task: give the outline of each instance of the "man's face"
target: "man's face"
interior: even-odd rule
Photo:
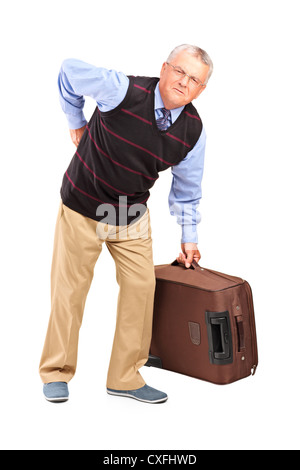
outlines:
[[[205,83],[209,70],[209,66],[203,63],[197,58],[185,51],[181,51],[172,59],[169,66],[165,61],[162,67],[160,75],[159,90],[166,109],[172,109],[184,106],[199,96],[205,88],[205,86],[193,86],[192,81],[187,76],[183,76],[177,73],[172,66],[176,67],[176,69],[184,72],[190,76],[198,80],[202,83]]]

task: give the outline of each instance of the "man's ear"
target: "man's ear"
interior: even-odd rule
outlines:
[[[167,66],[167,64],[168,63],[164,62],[161,69],[160,76],[161,78],[162,76],[162,75],[164,72]]]

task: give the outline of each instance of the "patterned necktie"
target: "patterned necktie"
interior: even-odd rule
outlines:
[[[159,129],[159,130],[164,131],[169,127],[169,122],[170,110],[168,110],[164,108],[160,108],[161,112],[162,110],[163,115],[162,117],[157,119],[157,125]]]

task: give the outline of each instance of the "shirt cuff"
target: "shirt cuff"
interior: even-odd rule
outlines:
[[[87,124],[83,111],[81,111],[81,112],[75,115],[65,113],[68,122],[69,128],[70,129],[77,129],[81,128]]]
[[[182,234],[181,243],[198,243],[198,237],[197,228],[197,224],[184,224],[186,225],[182,225]]]

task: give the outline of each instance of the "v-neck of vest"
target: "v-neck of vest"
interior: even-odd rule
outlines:
[[[184,113],[187,109],[188,105],[185,106],[178,117],[175,122],[170,125],[164,132],[160,130],[157,125],[155,113],[155,90],[156,86],[159,81],[159,78],[157,78],[152,86],[148,91],[150,91],[151,103],[151,111],[150,109],[151,114],[152,130],[154,134],[158,135],[163,136],[178,126],[184,117]],[[130,98],[134,88],[134,80],[130,80],[129,85],[126,96],[122,102],[115,108],[109,111],[105,112],[100,111],[98,107],[96,107],[103,117],[110,117],[119,112],[127,101],[131,99]]]
[[[157,83],[152,87],[151,94],[151,101],[152,99],[151,107],[152,121],[152,125],[153,131],[157,134],[161,135],[165,135],[180,124],[180,120],[183,118],[183,114],[186,109],[186,105],[183,109],[178,117],[175,122],[170,125],[167,129],[163,131],[158,128],[155,113],[155,90]]]

